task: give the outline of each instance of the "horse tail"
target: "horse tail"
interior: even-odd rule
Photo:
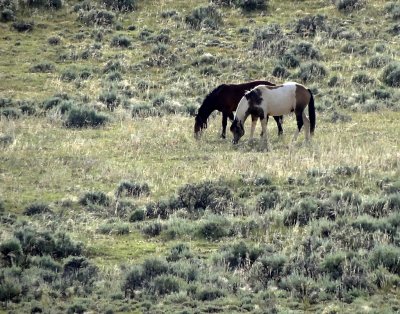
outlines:
[[[313,135],[314,133],[316,122],[316,115],[315,111],[314,98],[312,93],[310,89],[308,89],[308,90],[310,94],[310,99],[308,107],[309,109],[310,128],[310,134]]]

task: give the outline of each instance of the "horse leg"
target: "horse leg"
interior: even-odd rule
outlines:
[[[283,116],[273,116],[276,122],[278,129],[278,136],[282,135],[283,133],[282,123],[283,121]]]
[[[249,141],[252,141],[254,134],[254,132],[258,118],[256,115],[252,115],[252,117],[251,115],[252,121],[250,133]]]
[[[307,117],[304,111],[303,110],[302,117],[302,118],[304,122],[304,129],[306,141],[309,141],[310,137],[310,121]]]
[[[263,137],[264,133],[264,132],[263,128],[260,135],[260,137]],[[266,118],[266,123],[268,123],[269,115],[267,115]],[[260,121],[260,122],[262,126],[261,118]]]
[[[268,151],[268,139],[267,130],[268,116],[267,116],[263,119],[260,118],[260,120],[262,128],[262,136],[261,138],[263,143],[266,144],[267,149]]]
[[[303,121],[303,110],[295,110],[296,119],[297,123],[297,129],[293,138],[293,141],[296,141],[302,127],[304,122]]]
[[[222,118],[222,129],[221,138],[225,139],[226,137],[226,129],[227,125],[228,115],[227,113],[223,113]]]

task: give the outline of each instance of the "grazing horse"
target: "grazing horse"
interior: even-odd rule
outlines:
[[[202,129],[207,128],[207,119],[215,109],[222,112],[222,130],[221,137],[225,139],[226,135],[227,120],[228,116],[232,121],[234,117],[233,112],[235,111],[240,100],[247,91],[261,84],[269,86],[274,86],[275,84],[265,81],[253,81],[248,83],[238,84],[223,84],[214,89],[211,93],[207,95],[199,109],[195,119],[194,130],[195,138],[199,139]],[[284,132],[281,125],[282,121],[282,117],[278,117],[274,116],[278,127],[278,134],[280,135]],[[258,120],[255,117],[255,122]]]
[[[299,133],[304,123],[304,127],[306,140],[314,133],[316,119],[313,95],[311,91],[302,85],[294,82],[290,82],[277,86],[260,85],[245,93],[238,105],[233,122],[230,129],[233,134],[233,142],[235,145],[244,134],[244,122],[249,115],[260,117],[262,128],[262,137],[267,138],[267,119],[269,115],[279,116],[295,112],[297,123],[297,128],[293,140],[296,140]],[[255,126],[254,118],[253,120],[251,130],[250,138],[252,138]],[[304,110],[308,105],[309,118],[306,117]]]

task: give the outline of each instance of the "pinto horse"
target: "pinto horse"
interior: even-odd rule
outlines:
[[[309,140],[310,135],[312,136],[314,132],[316,123],[316,119],[313,94],[311,90],[298,83],[291,82],[276,86],[260,85],[245,93],[238,105],[233,122],[230,129],[233,134],[233,142],[235,145],[244,134],[244,123],[249,115],[260,117],[262,128],[262,137],[267,138],[267,119],[269,115],[278,116],[288,114],[294,111],[296,116],[297,124],[297,128],[293,140],[296,140],[299,133],[304,124],[304,127],[306,140]],[[252,138],[256,120],[253,119],[251,130],[250,138]],[[306,117],[304,110],[308,105],[309,118]]]
[[[227,120],[229,117],[232,121],[234,117],[233,113],[236,109],[240,100],[247,91],[259,85],[275,86],[275,84],[265,81],[253,81],[248,83],[238,84],[223,84],[214,89],[211,93],[207,95],[199,109],[195,119],[194,130],[195,138],[199,138],[203,129],[207,128],[207,119],[215,109],[222,112],[222,130],[221,137],[225,139],[226,135]],[[281,125],[282,121],[282,117],[273,116],[278,126],[278,134],[280,135],[284,132]],[[258,117],[253,117],[256,123]]]

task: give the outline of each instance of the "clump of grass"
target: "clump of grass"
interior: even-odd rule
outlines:
[[[365,5],[365,0],[335,0],[334,3],[336,7],[339,11],[348,12],[355,11],[353,10],[358,10],[364,7]]]
[[[44,62],[33,66],[30,68],[30,72],[37,73],[49,73],[54,71],[55,69],[55,68],[54,64],[48,62]]]
[[[382,266],[391,272],[395,274],[400,274],[400,251],[399,247],[391,245],[387,245],[381,244],[383,245],[377,245],[372,251],[369,260],[370,265],[375,268]]]
[[[116,196],[118,197],[122,196],[139,197],[143,195],[147,197],[150,193],[150,189],[147,183],[141,184],[135,183],[128,181],[124,181],[119,184],[119,185],[116,192]]]
[[[273,46],[279,46],[280,43],[279,40],[283,35],[282,27],[278,24],[273,23],[255,31],[255,37],[252,45],[253,49],[264,50],[273,50],[277,52],[280,50],[280,52],[284,53],[283,49],[287,50],[286,42],[282,42],[285,47],[282,49],[273,49]]]
[[[115,15],[111,12],[104,10],[91,9],[90,11],[79,11],[79,14],[78,19],[82,22],[88,26],[96,25],[101,26],[108,26],[113,24],[114,23]]]
[[[382,79],[385,84],[392,87],[400,87],[400,63],[396,62],[392,62],[385,67],[382,74]]]
[[[306,198],[295,205],[294,208],[286,212],[284,216],[284,224],[287,226],[292,226],[296,224],[303,226],[307,224],[312,219],[316,217],[318,208],[318,204],[314,198]]]
[[[363,72],[362,72],[355,74],[352,78],[352,83],[358,85],[364,86],[373,84],[375,82],[374,78],[370,77],[367,73]]]
[[[315,62],[311,62],[300,66],[300,70],[298,74],[298,77],[304,82],[308,82],[322,79],[327,75],[327,71],[325,67],[324,66],[320,64]]]
[[[65,126],[69,128],[77,128],[94,127],[98,127],[103,125],[107,123],[108,117],[95,111],[95,110],[83,107],[76,107],[78,108],[73,108],[69,111],[65,121]]]
[[[270,192],[264,192],[260,195],[259,195],[257,200],[256,207],[259,213],[265,213],[267,210],[272,209],[276,207],[280,200],[280,196],[278,192],[274,191]]]
[[[34,203],[26,207],[23,213],[28,216],[32,216],[40,214],[43,214],[52,213],[51,209],[50,209],[49,205],[42,203]]]
[[[109,206],[111,202],[110,198],[103,192],[97,191],[99,192],[88,192],[86,193],[80,198],[79,203],[84,206],[92,205]]]
[[[117,94],[117,91],[113,89],[109,89],[111,90],[104,90],[99,96],[99,100],[106,105],[108,109],[112,111],[117,107],[118,107],[121,101]]]
[[[285,68],[286,67],[282,65],[279,65],[275,66],[272,72],[272,75],[279,78],[287,78],[292,74]]]
[[[52,36],[50,37],[49,37],[47,41],[50,45],[55,46],[59,45],[61,42],[61,38],[58,36]]]
[[[222,23],[222,18],[221,13],[217,10],[215,6],[210,5],[208,6],[204,6],[195,8],[190,14],[185,17],[185,23],[190,27],[198,30],[204,27],[214,29],[218,29]]]
[[[110,44],[112,48],[113,47],[128,48],[131,46],[132,42],[130,38],[126,36],[122,35],[117,35],[113,37]]]
[[[14,29],[19,32],[28,32],[32,31],[34,27],[34,23],[33,21],[29,22],[21,21],[17,21],[12,24],[13,29]]]

